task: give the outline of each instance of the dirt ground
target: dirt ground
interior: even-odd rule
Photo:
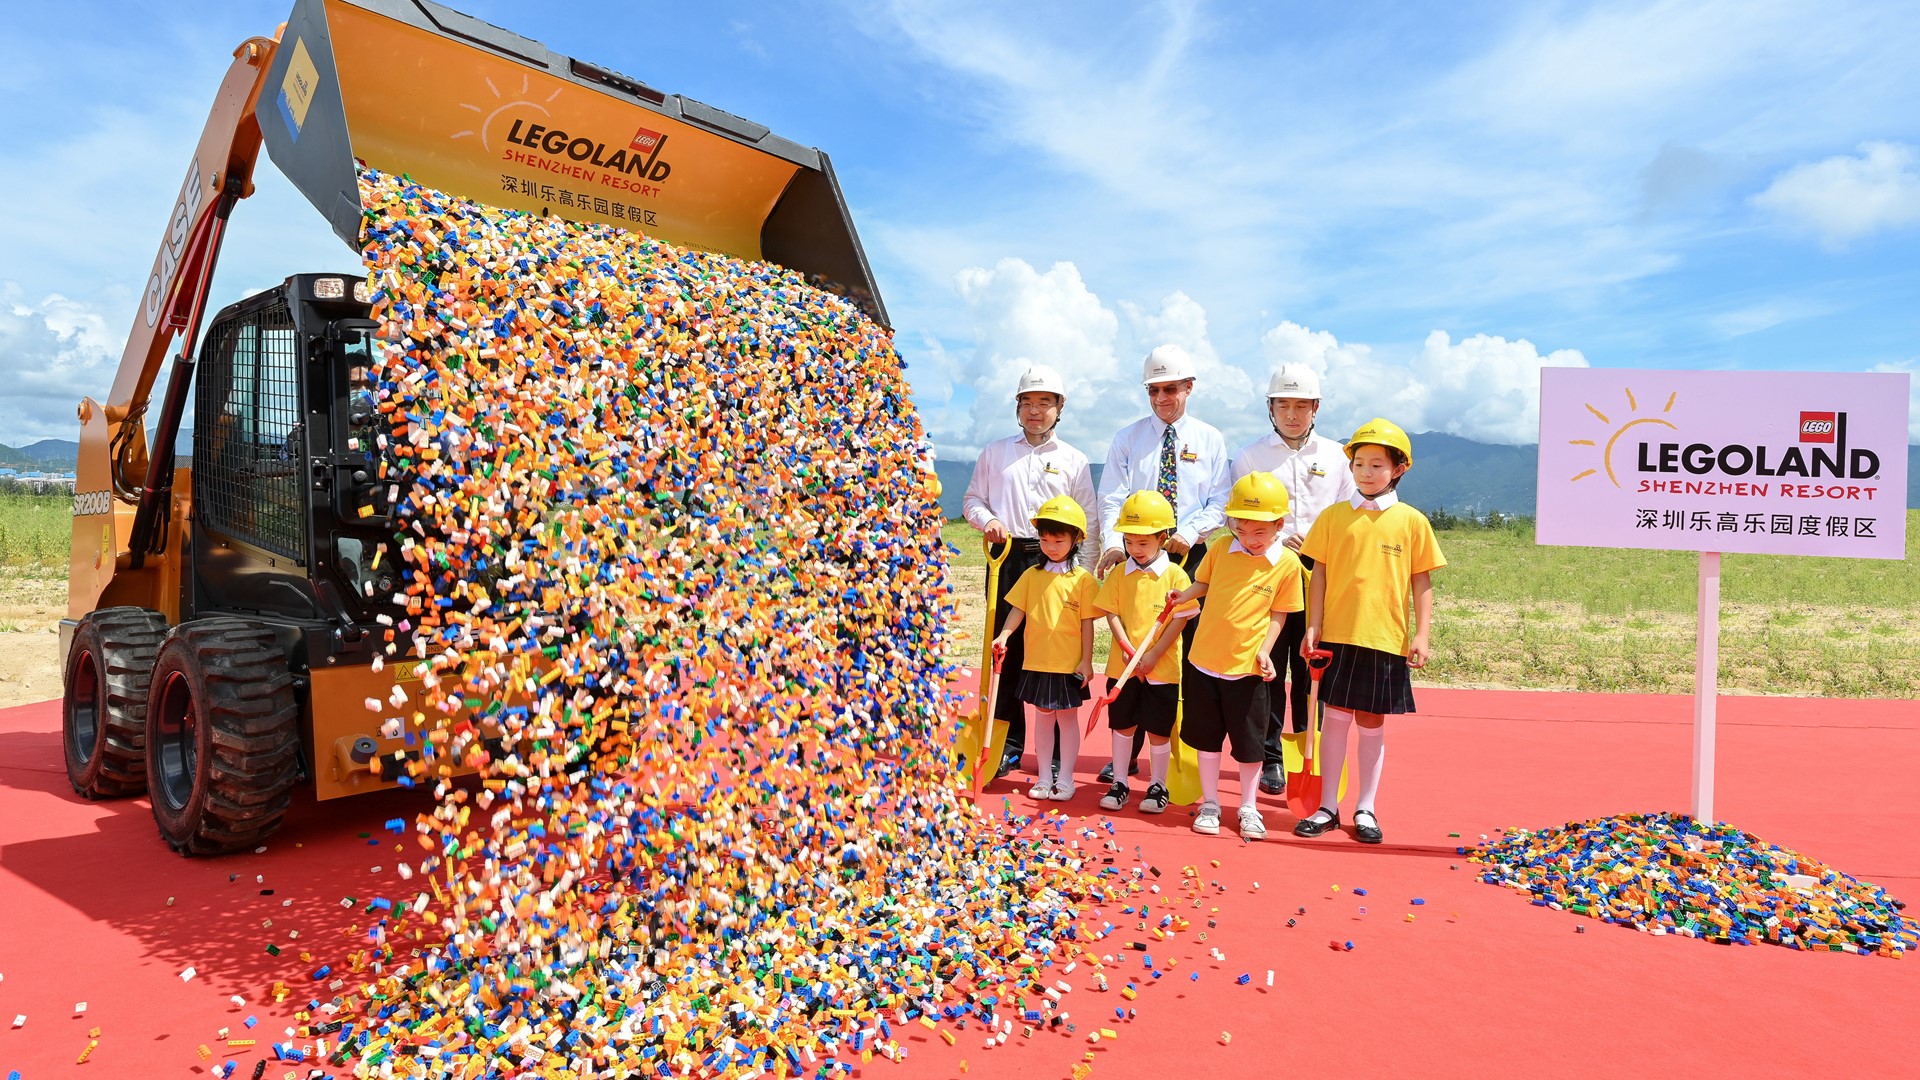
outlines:
[[[66,609],[66,583],[63,577],[25,576],[0,570],[0,708],[58,698],[62,692],[57,626]]]

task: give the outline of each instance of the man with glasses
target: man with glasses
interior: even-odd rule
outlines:
[[[1206,541],[1224,524],[1224,511],[1231,484],[1228,452],[1219,430],[1185,414],[1197,373],[1191,356],[1178,345],[1166,344],[1155,348],[1144,361],[1143,382],[1152,412],[1117,433],[1106,457],[1100,493],[1102,536],[1111,538],[1095,570],[1102,577],[1126,558],[1114,528],[1127,495],[1139,490],[1156,490],[1174,506],[1177,526],[1165,549],[1169,558],[1190,574],[1197,569],[1205,553]],[[1137,774],[1143,729],[1136,727],[1129,775]],[[1182,636],[1189,647],[1198,619],[1187,619]],[[1112,784],[1112,764],[1103,768],[1099,782]]]
[[[963,516],[995,549],[1008,544],[1005,563],[999,568],[997,593],[988,597],[993,609],[985,632],[990,640],[998,635],[1012,609],[1006,597],[1027,569],[1045,562],[1031,518],[1041,505],[1054,496],[1068,495],[1085,510],[1097,505],[1088,457],[1054,435],[1066,400],[1064,380],[1052,367],[1034,366],[1019,377],[1015,397],[1019,434],[991,443],[982,449],[963,500]],[[1002,670],[1015,676],[1002,679],[992,716],[1008,724],[1005,750],[995,776],[1004,776],[1020,764],[1026,731],[1023,704],[1017,696],[1018,677],[1025,656],[1021,634],[1008,639]],[[1101,533],[1094,531],[1083,546],[1084,558],[1090,565]]]

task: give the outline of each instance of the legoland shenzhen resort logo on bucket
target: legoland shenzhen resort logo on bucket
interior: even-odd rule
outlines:
[[[1545,369],[1542,374],[1538,539],[1550,544],[1901,558],[1904,554],[1908,377],[1903,374],[1820,374]],[[1811,386],[1820,398],[1806,401]]]

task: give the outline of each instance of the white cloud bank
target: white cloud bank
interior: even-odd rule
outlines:
[[[1477,334],[1456,343],[1445,330],[1433,330],[1416,350],[1340,342],[1333,334],[1285,320],[1263,333],[1257,355],[1239,361],[1224,358],[1209,336],[1206,311],[1196,300],[1177,291],[1154,305],[1108,304],[1089,288],[1074,263],[1059,262],[1042,272],[1020,259],[1002,259],[993,268],[971,267],[957,275],[956,287],[969,312],[975,338],[972,354],[936,344],[916,359],[915,371],[931,370],[930,379],[970,387],[974,394],[955,397],[947,384],[917,394],[942,457],[965,460],[987,442],[1014,432],[1011,396],[1020,372],[1037,363],[1059,369],[1070,389],[1061,435],[1099,461],[1117,429],[1148,412],[1138,373],[1142,356],[1158,343],[1177,343],[1194,355],[1200,373],[1188,411],[1220,428],[1233,448],[1268,432],[1264,393],[1268,372],[1286,363],[1305,363],[1323,376],[1322,429],[1342,437],[1371,416],[1386,416],[1412,431],[1439,431],[1487,442],[1524,445],[1537,439],[1539,368],[1588,365],[1580,351],[1565,348],[1544,355],[1529,341]]]
[[[45,438],[78,439],[79,424],[75,411],[82,396],[106,397],[117,369],[123,337],[110,332],[103,315],[61,294],[51,294],[36,302],[26,301],[18,284],[0,281],[0,356],[7,359],[7,392],[0,396],[0,428],[12,441],[33,441]]]
[[[1920,156],[1911,145],[1877,141],[1861,143],[1859,156],[1841,155],[1787,169],[1750,202],[1794,226],[1816,233],[1828,247],[1837,248],[1877,232],[1920,224]]]

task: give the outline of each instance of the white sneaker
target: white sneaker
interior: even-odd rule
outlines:
[[[1220,806],[1216,800],[1206,800],[1200,804],[1192,827],[1195,832],[1208,835],[1218,835],[1220,828]]]
[[[1027,794],[1035,801],[1051,801],[1056,797],[1053,785],[1044,778],[1034,784]]]
[[[1148,789],[1139,807],[1142,813],[1157,814],[1164,812],[1169,805],[1170,797],[1166,788],[1161,783],[1153,783]]]
[[[1242,806],[1239,810],[1239,831],[1244,840],[1257,841],[1266,839],[1267,831],[1262,815],[1256,807]]]

